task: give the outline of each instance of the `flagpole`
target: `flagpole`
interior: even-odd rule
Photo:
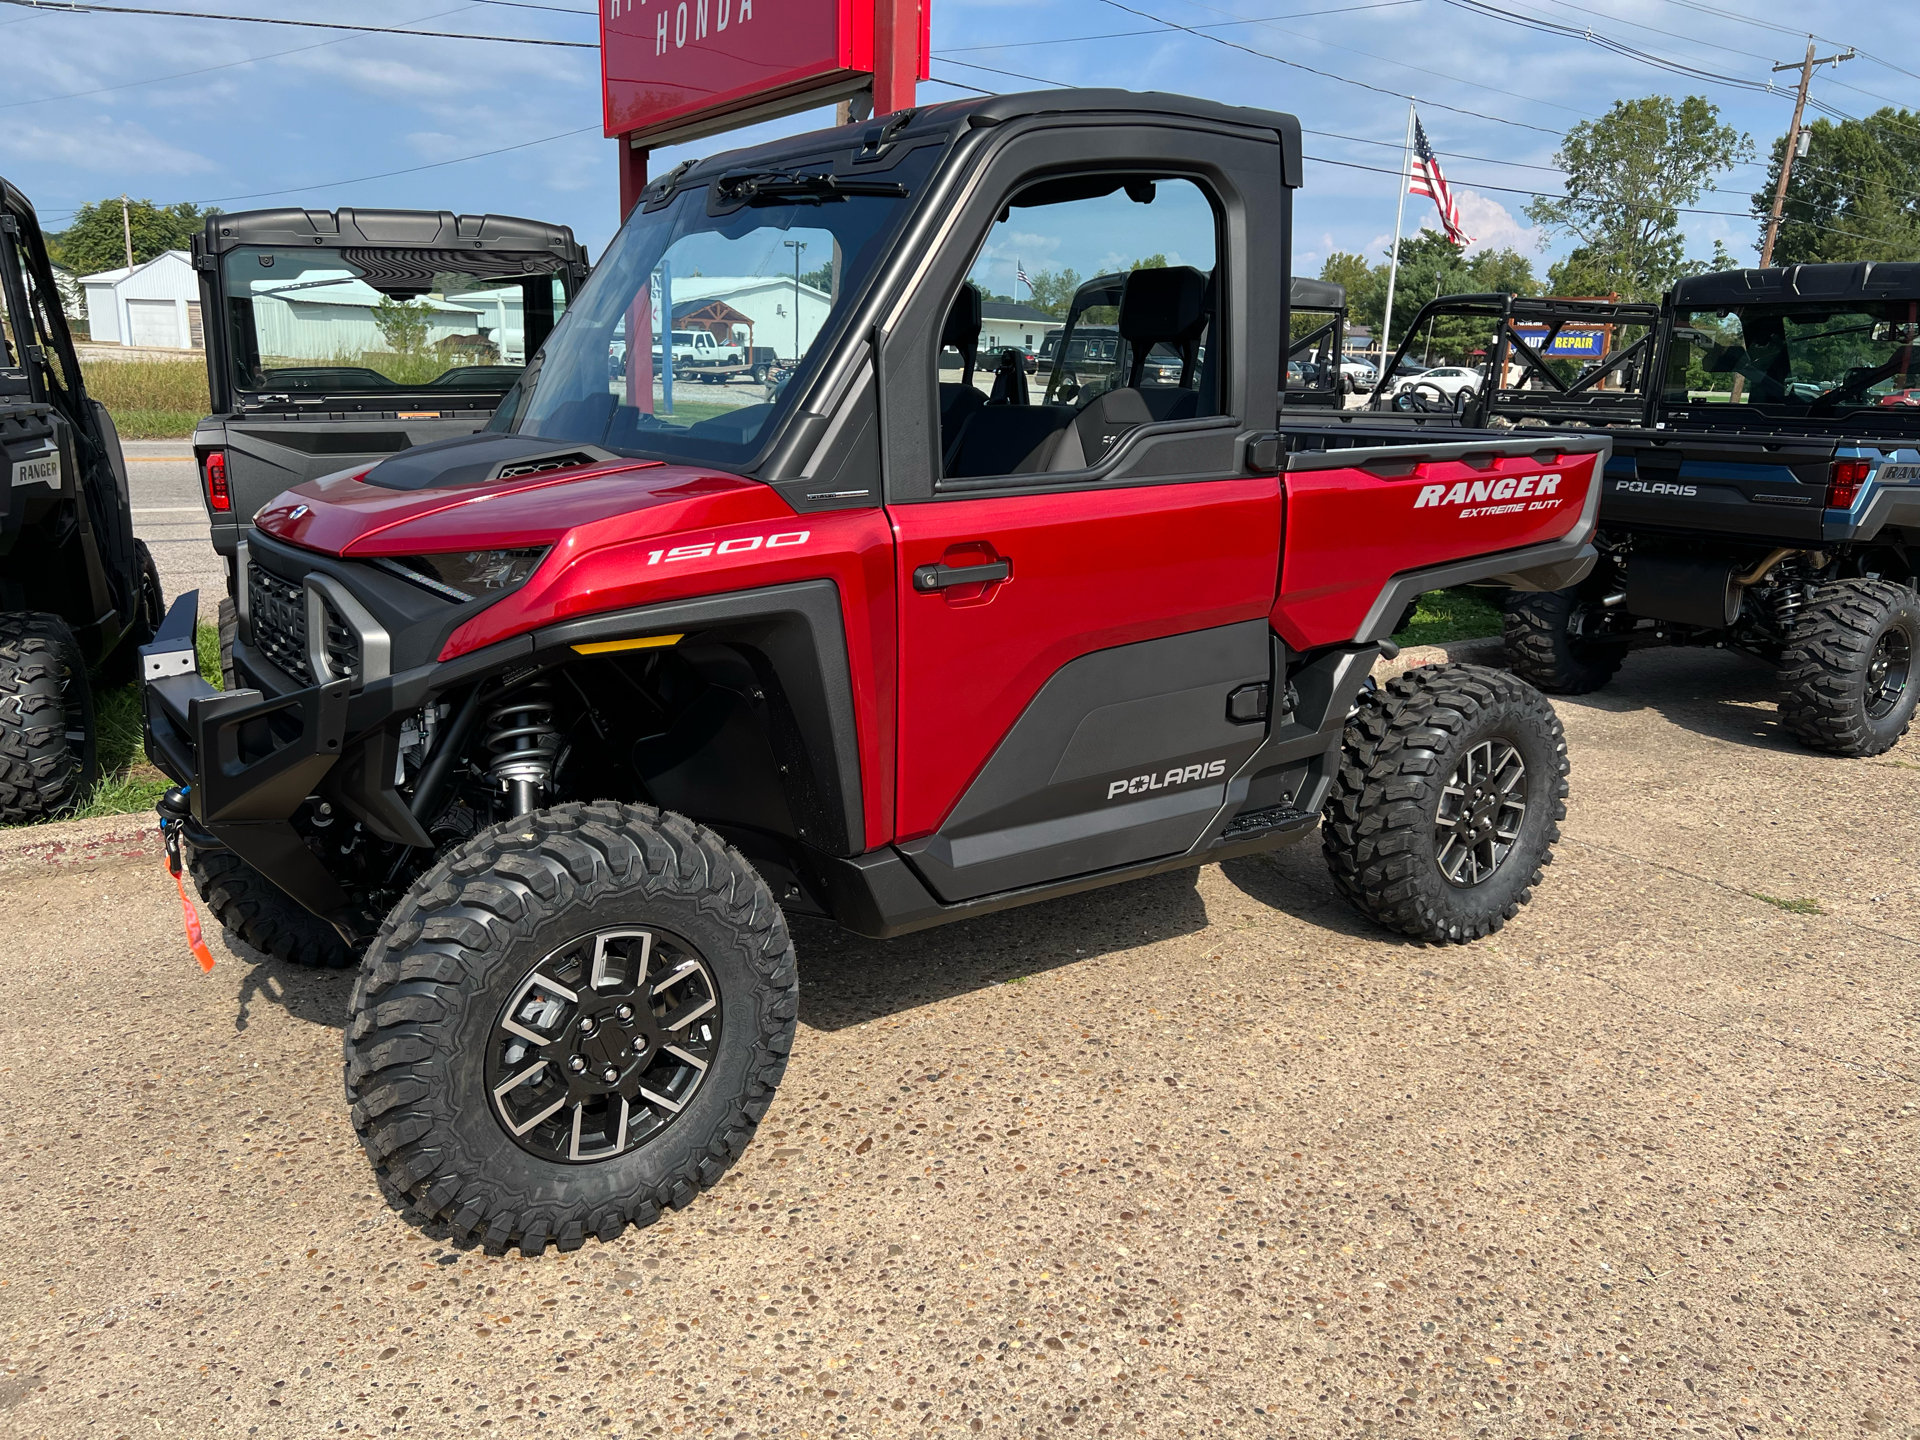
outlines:
[[[1398,254],[1404,214],[1404,201],[1410,185],[1412,144],[1415,119],[1414,103],[1410,101],[1396,214],[1394,237],[1390,260],[1390,270],[1381,337],[1381,354],[1382,382],[1387,381],[1386,368],[1390,359],[1390,329],[1397,278]]]

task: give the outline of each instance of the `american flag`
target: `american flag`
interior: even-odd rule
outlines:
[[[1423,127],[1416,117],[1414,127],[1414,156],[1408,193],[1433,198],[1448,240],[1463,247],[1474,243],[1462,227],[1459,210]]]
[[[1030,291],[1032,288],[1030,280],[1021,263],[1016,260],[1016,275],[1017,283],[1027,285]]]

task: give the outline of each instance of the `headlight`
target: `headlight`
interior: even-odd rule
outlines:
[[[503,593],[524,583],[545,556],[547,547],[531,549],[505,549],[425,554],[381,562],[383,567],[451,599],[466,601]]]

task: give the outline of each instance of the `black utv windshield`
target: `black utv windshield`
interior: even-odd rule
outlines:
[[[242,392],[343,395],[507,391],[566,308],[565,261],[558,256],[372,247],[312,248],[241,246],[221,256],[235,388]]]
[[[605,447],[617,452],[683,458],[735,467],[749,465],[886,254],[938,151],[924,146],[870,181],[834,181],[830,175],[793,172],[734,177],[684,187],[658,209],[635,209],[519,389],[497,412],[491,428]]]
[[[1793,302],[1677,311],[1668,361],[1664,399],[1671,405],[1738,405],[1812,419],[1906,409],[1920,403],[1920,356],[1916,356],[1916,340],[1920,338],[1920,300],[1865,300],[1836,303]]]

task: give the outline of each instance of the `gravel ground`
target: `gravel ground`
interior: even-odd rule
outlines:
[[[173,889],[136,822],[91,822],[0,854],[0,890],[18,943],[4,998],[7,1261],[0,1279],[0,1429],[12,1435],[890,1435],[1920,1436],[1915,1210],[1919,741],[1869,763],[1810,756],[1778,737],[1762,667],[1731,655],[1636,654],[1615,689],[1560,704],[1575,758],[1567,836],[1533,906],[1487,943],[1434,949],[1383,937],[1335,899],[1314,845],[878,943],[802,926],[803,1014],[794,1062],[760,1136],[720,1186],[649,1230],[534,1261],[458,1247],[383,1203],[346,1124],[337,1067],[347,976],[295,972],[228,948],[204,978],[183,951]]]

